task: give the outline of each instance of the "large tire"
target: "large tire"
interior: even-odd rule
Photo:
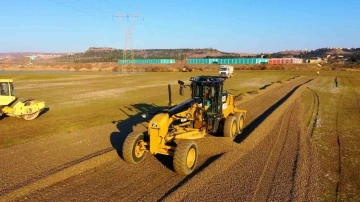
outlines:
[[[198,157],[198,148],[195,142],[196,141],[188,140],[181,140],[177,145],[174,154],[173,161],[174,171],[181,175],[188,175],[192,173],[195,169]]]
[[[237,134],[241,134],[243,130],[244,126],[244,114],[240,112],[236,112],[234,115],[235,119],[236,117],[237,123]]]
[[[235,138],[235,137],[237,134],[237,121],[235,117],[231,115],[230,115],[225,119],[224,128],[223,134],[225,138],[226,137]]]
[[[140,150],[142,146],[145,142],[144,141],[144,135],[143,133],[135,132],[131,132],[126,138],[123,145],[122,152],[123,159],[127,162],[133,164],[137,164],[141,162],[145,159],[146,155],[146,151],[144,150]]]

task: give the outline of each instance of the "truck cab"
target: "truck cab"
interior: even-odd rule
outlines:
[[[231,78],[233,77],[233,73],[234,67],[229,65],[221,65],[219,68],[219,76],[223,78]]]

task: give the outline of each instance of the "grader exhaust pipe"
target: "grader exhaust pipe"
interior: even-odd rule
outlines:
[[[180,86],[179,93],[182,97],[183,93],[183,88],[185,87],[185,83],[183,81],[179,80],[178,79],[178,83]]]
[[[171,86],[172,85],[168,84],[168,90],[169,102],[168,106],[169,104],[169,107],[171,107],[173,103],[172,102],[172,97]]]

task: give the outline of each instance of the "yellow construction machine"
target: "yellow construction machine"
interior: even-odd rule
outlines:
[[[42,101],[38,101],[31,99],[20,101],[15,95],[15,91],[12,79],[0,79],[0,116],[2,116],[2,114],[7,114],[5,115],[20,118],[22,118],[26,120],[32,120],[36,118],[39,114],[45,107],[45,103]]]
[[[143,114],[143,119],[148,116],[152,116],[147,127],[147,132],[143,133],[137,132],[130,133],[126,138],[123,145],[122,154],[123,159],[129,163],[136,164],[142,162],[148,152],[154,155],[158,154],[173,156],[173,165],[174,169],[178,174],[185,175],[191,174],[195,169],[198,158],[198,147],[195,140],[205,137],[212,134],[220,134],[225,137],[232,139],[242,132],[247,111],[238,109],[235,107],[233,94],[223,90],[225,80],[218,76],[199,76],[190,78],[191,84],[187,85],[182,81],[177,81],[180,85],[180,95],[183,95],[183,89],[189,87],[191,91],[191,98],[177,105],[172,105],[171,96],[171,88],[169,88],[169,107],[170,108],[152,113]]]

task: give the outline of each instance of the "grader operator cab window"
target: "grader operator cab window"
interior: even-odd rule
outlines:
[[[198,104],[202,104],[206,109],[206,113],[214,115],[215,114],[219,114],[220,112],[221,114],[223,101],[222,102],[223,97],[222,93],[223,87],[223,83],[218,77],[207,76],[203,77],[191,77],[190,80],[191,82],[192,80],[191,85],[185,85],[184,81],[178,80],[178,84],[180,84],[180,95],[183,95],[183,88],[186,88],[187,86],[191,87],[191,90],[192,98],[200,98]]]
[[[204,93],[205,106],[210,106],[212,103],[214,98],[215,92],[215,91],[214,87],[211,87],[205,86],[205,95]]]
[[[218,87],[211,85],[212,86],[207,86],[197,85],[195,88],[193,93],[194,97],[198,97],[203,98],[203,102],[206,109],[207,108],[206,112],[209,113],[217,113],[220,111],[218,101],[217,101],[219,97],[218,95],[219,90]]]
[[[217,114],[221,112],[221,108],[222,104],[221,99],[221,86],[211,86],[210,88],[210,92],[209,96],[210,106],[207,111],[209,113],[213,114]]]

